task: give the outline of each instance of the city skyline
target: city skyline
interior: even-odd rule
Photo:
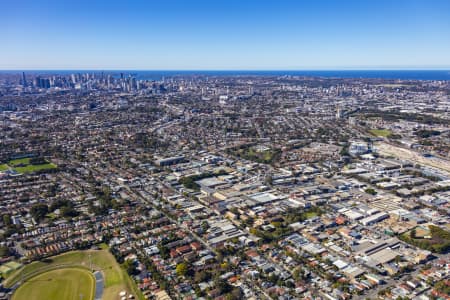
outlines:
[[[392,300],[441,300],[450,295],[450,0],[93,0],[3,1],[0,11],[0,256],[0,300],[123,299],[191,300],[212,299],[236,300],[365,299]]]
[[[73,4],[63,1],[22,1],[18,3],[5,3],[0,14],[0,26],[6,29],[3,36],[4,47],[0,48],[0,70],[49,70],[72,69],[107,70],[296,70],[381,69],[450,69],[450,41],[446,37],[450,29],[450,3],[446,1],[386,1],[368,2],[348,1],[341,3],[333,1],[321,1],[307,2],[285,1],[280,4],[274,1],[222,1],[213,3],[205,1],[173,1],[160,2],[150,1],[134,1],[125,5],[117,1],[97,1],[93,3],[82,1]]]

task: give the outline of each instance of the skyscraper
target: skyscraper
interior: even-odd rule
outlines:
[[[23,87],[27,87],[27,83],[25,74],[26,73],[22,72],[22,83]]]

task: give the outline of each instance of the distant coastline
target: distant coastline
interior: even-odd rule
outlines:
[[[60,74],[83,73],[100,73],[111,74],[116,77],[122,73],[127,76],[130,74],[140,80],[160,80],[164,77],[181,76],[299,76],[312,77],[358,79],[362,78],[367,79],[406,80],[450,80],[450,70],[296,70],[208,70],[117,70],[26,70],[0,70],[0,74],[12,74],[25,72],[27,74],[53,75]]]

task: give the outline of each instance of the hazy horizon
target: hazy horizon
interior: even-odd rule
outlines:
[[[417,67],[391,68],[386,67],[384,68],[369,68],[371,67],[363,68],[315,68],[306,68],[304,69],[298,68],[270,69],[202,69],[132,69],[122,68],[118,69],[102,68],[74,68],[48,69],[44,68],[28,69],[24,68],[12,69],[0,69],[0,72],[15,71],[63,71],[134,71],[143,72],[147,71],[151,72],[168,71],[196,72],[196,71],[219,72],[237,71],[242,72],[248,71],[251,72],[280,72],[284,71],[293,72],[299,71],[300,72],[305,71],[309,71],[313,72],[318,71],[331,71],[335,72],[346,71],[450,71],[450,66],[445,66],[441,67],[425,67],[421,68]]]

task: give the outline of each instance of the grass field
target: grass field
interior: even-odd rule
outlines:
[[[51,169],[55,169],[57,166],[54,164],[50,163],[46,163],[46,164],[33,165],[29,165],[21,167],[18,167],[12,168],[16,171],[20,173],[29,173],[37,171]]]
[[[17,159],[11,160],[6,164],[4,164],[0,165],[0,171],[6,170],[10,167],[12,167],[16,172],[24,174],[44,170],[54,169],[58,167],[55,164],[48,162],[40,164],[32,164],[30,158],[20,158],[22,159]]]
[[[34,262],[15,272],[8,276],[4,283],[5,286],[10,287],[20,280],[21,276],[21,272],[23,272],[26,278],[27,274],[43,271],[63,265],[78,265],[86,268],[90,268],[90,263],[92,262],[93,269],[103,271],[105,282],[105,286],[103,295],[103,299],[111,300],[120,299],[119,295],[120,291],[125,290],[129,292],[133,291],[133,294],[137,296],[137,299],[143,299],[142,295],[126,272],[116,261],[113,255],[107,250],[107,246],[103,245],[100,250],[73,251],[52,257],[43,261]]]
[[[311,212],[306,212],[305,215],[306,218],[309,219],[317,216],[318,214],[318,213],[310,211]]]
[[[368,131],[373,135],[380,137],[388,137],[393,133],[390,130],[386,129],[373,129]]]
[[[26,165],[30,164],[30,158],[20,158],[22,159],[17,159],[11,160],[7,163],[11,166],[14,166],[22,164]]]
[[[41,300],[39,299],[54,300],[66,299],[69,300],[80,300],[78,299],[90,300],[94,298],[95,283],[93,275],[88,270],[75,268],[64,268],[43,273],[28,280],[15,292],[12,298],[14,300]]]

